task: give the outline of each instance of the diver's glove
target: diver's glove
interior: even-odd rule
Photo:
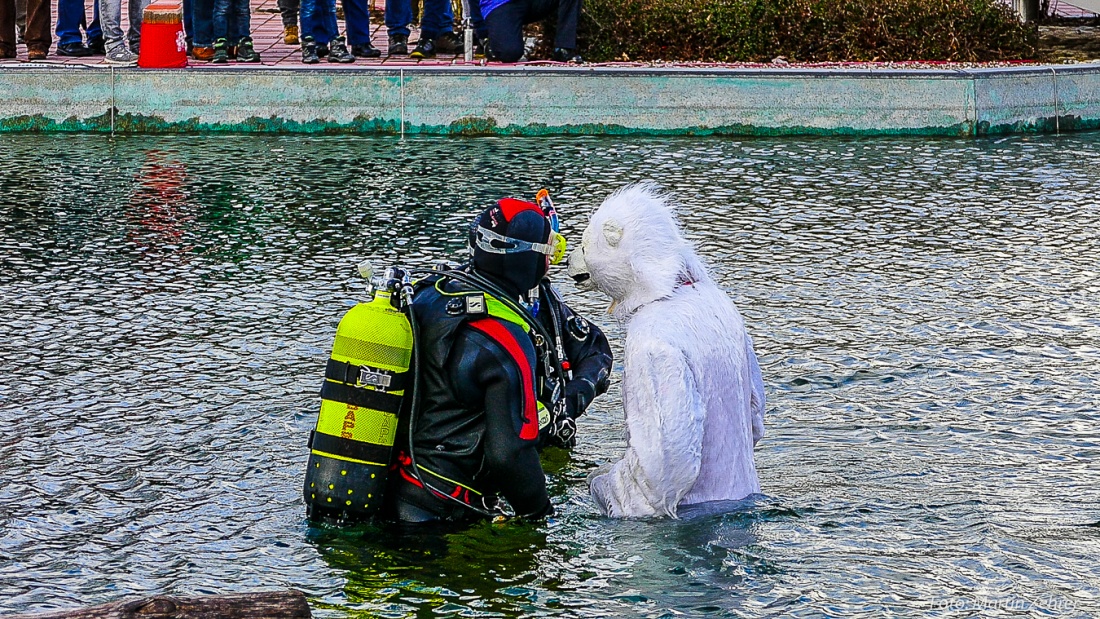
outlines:
[[[586,378],[580,377],[568,382],[565,387],[565,393],[564,397],[566,413],[568,417],[575,419],[585,412],[586,408],[597,395],[595,386]]]
[[[565,449],[572,449],[576,444],[576,439],[577,429],[575,420],[571,417],[567,415],[558,415],[551,423],[548,433],[549,444]]]

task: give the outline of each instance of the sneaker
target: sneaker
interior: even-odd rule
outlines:
[[[300,44],[299,35],[299,30],[297,25],[284,26],[283,37],[285,45],[292,45],[296,46]]]
[[[580,64],[582,63],[582,59],[579,55],[575,54],[573,50],[566,48],[555,48],[552,55],[553,61]]]
[[[229,59],[228,50],[228,44],[225,38],[220,38],[215,41],[214,48],[214,53],[210,62],[220,64],[227,63]]]
[[[92,55],[92,50],[90,49],[81,42],[75,42],[57,46],[57,55],[64,57],[86,57]]]
[[[317,53],[317,46],[312,36],[307,36],[302,39],[302,62],[306,64],[315,64],[319,62],[319,57]]]
[[[416,47],[409,55],[410,58],[420,59],[431,58],[435,57],[436,53],[436,49],[433,41],[420,38]]]
[[[106,53],[105,45],[103,37],[96,37],[91,39],[90,39],[87,46],[91,51],[92,55],[104,56]]]
[[[328,62],[333,63],[353,63],[355,60],[355,56],[348,52],[345,41],[345,37],[341,36],[331,40],[330,49],[328,57]]]
[[[433,42],[436,52],[443,54],[449,54],[458,55],[464,53],[464,44],[459,35],[453,32],[447,32],[435,38]]]
[[[388,39],[388,56],[401,55],[408,55],[408,49],[407,45],[408,37],[405,35],[391,35]]]
[[[138,40],[129,42],[129,48],[132,53],[136,54],[140,54],[140,40]]]
[[[351,54],[354,56],[364,58],[376,58],[381,56],[381,50],[374,48],[369,42],[363,45],[351,45]]]
[[[246,36],[241,39],[237,47],[236,59],[240,62],[251,63],[259,63],[261,59],[260,55],[255,51],[252,38]]]
[[[474,52],[475,57],[487,57],[490,55],[489,48],[489,42],[488,37],[475,39]]]
[[[120,66],[136,66],[138,58],[137,54],[132,52],[125,43],[118,43],[105,54],[104,63]]]

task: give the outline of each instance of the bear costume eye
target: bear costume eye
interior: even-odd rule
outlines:
[[[623,229],[619,226],[612,222],[609,221],[604,223],[603,228],[604,236],[608,244],[612,247],[617,247],[621,241],[623,234]]]

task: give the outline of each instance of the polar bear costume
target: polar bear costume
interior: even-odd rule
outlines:
[[[742,318],[729,297],[713,283],[689,242],[684,239],[667,200],[652,184],[637,184],[619,189],[596,210],[583,234],[582,246],[570,256],[569,273],[581,288],[597,289],[612,297],[612,312],[626,324],[625,358],[622,388],[628,447],[622,459],[590,477],[590,491],[601,512],[612,517],[676,516],[678,506],[721,500],[737,500],[760,491],[752,449],[764,434],[765,394],[759,366]]]

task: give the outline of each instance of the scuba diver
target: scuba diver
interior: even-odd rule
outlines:
[[[356,305],[340,323],[322,391],[322,410],[310,439],[311,454],[304,489],[309,519],[348,522],[379,514],[402,522],[465,521],[511,515],[534,520],[552,513],[538,451],[549,444],[568,449],[575,445],[576,421],[593,399],[607,390],[612,357],[606,337],[598,328],[573,312],[546,278],[549,267],[565,255],[565,239],[559,234],[556,211],[544,190],[533,203],[506,197],[476,216],[470,227],[471,262],[448,271],[439,267],[416,280],[406,270],[390,269],[373,302]],[[499,498],[505,499],[511,511],[505,511]]]

